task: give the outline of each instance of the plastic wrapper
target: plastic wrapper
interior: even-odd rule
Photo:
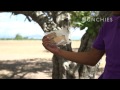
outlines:
[[[64,30],[60,30],[56,31],[52,31],[48,33],[45,34],[49,37],[49,38],[51,42],[51,43],[55,44],[59,46],[60,45],[65,45],[70,43],[69,36],[68,38],[68,33],[63,31]]]

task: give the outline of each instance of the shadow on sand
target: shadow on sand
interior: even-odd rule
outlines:
[[[40,79],[38,78],[42,79],[42,76],[44,80],[44,75],[46,75],[46,76],[51,78],[52,68],[52,63],[49,59],[49,61],[44,59],[45,60],[39,59],[28,59],[26,60],[21,60],[17,61],[19,60],[15,60],[9,61],[11,60],[3,61],[5,60],[0,61],[0,79]]]

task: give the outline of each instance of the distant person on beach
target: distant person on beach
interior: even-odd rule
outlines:
[[[106,55],[106,63],[105,68],[103,74],[98,78],[101,79],[120,79],[120,11],[112,11],[112,17],[111,15],[112,21],[113,22],[104,22],[104,23],[101,28],[97,37],[96,40],[95,40],[91,50],[87,52],[73,52],[67,51],[60,49],[55,45],[51,44],[49,37],[45,36],[44,36],[42,40],[43,42],[43,46],[52,53],[53,53],[67,59],[68,60],[82,64],[87,65],[95,66],[105,53]]]

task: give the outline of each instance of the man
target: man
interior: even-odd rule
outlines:
[[[60,49],[55,45],[52,45],[49,39],[49,37],[45,36],[43,38],[43,46],[48,50],[51,52],[60,56],[67,59],[67,60],[71,60],[71,61],[86,65],[90,65],[92,66],[96,65],[99,60],[101,59],[105,52],[106,54],[106,63],[105,68],[103,73],[100,77],[99,79],[120,79],[120,18],[119,14],[120,16],[120,11],[112,11],[112,15],[113,14],[111,18],[112,18],[112,22],[105,22],[101,28],[97,37],[95,41],[91,50],[87,52],[71,52]]]

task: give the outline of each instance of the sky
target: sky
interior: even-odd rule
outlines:
[[[39,25],[35,22],[34,21],[30,22],[27,20],[25,16],[21,14],[17,15],[11,15],[11,13],[0,13],[0,38],[13,38],[17,35],[15,34],[19,34],[23,36],[24,37],[39,39],[43,39],[41,38],[45,35],[43,31]],[[83,35],[86,31],[87,30],[80,30],[79,28],[75,28],[74,30],[74,28],[70,28],[71,35],[70,33],[70,35],[72,40],[80,40]]]

